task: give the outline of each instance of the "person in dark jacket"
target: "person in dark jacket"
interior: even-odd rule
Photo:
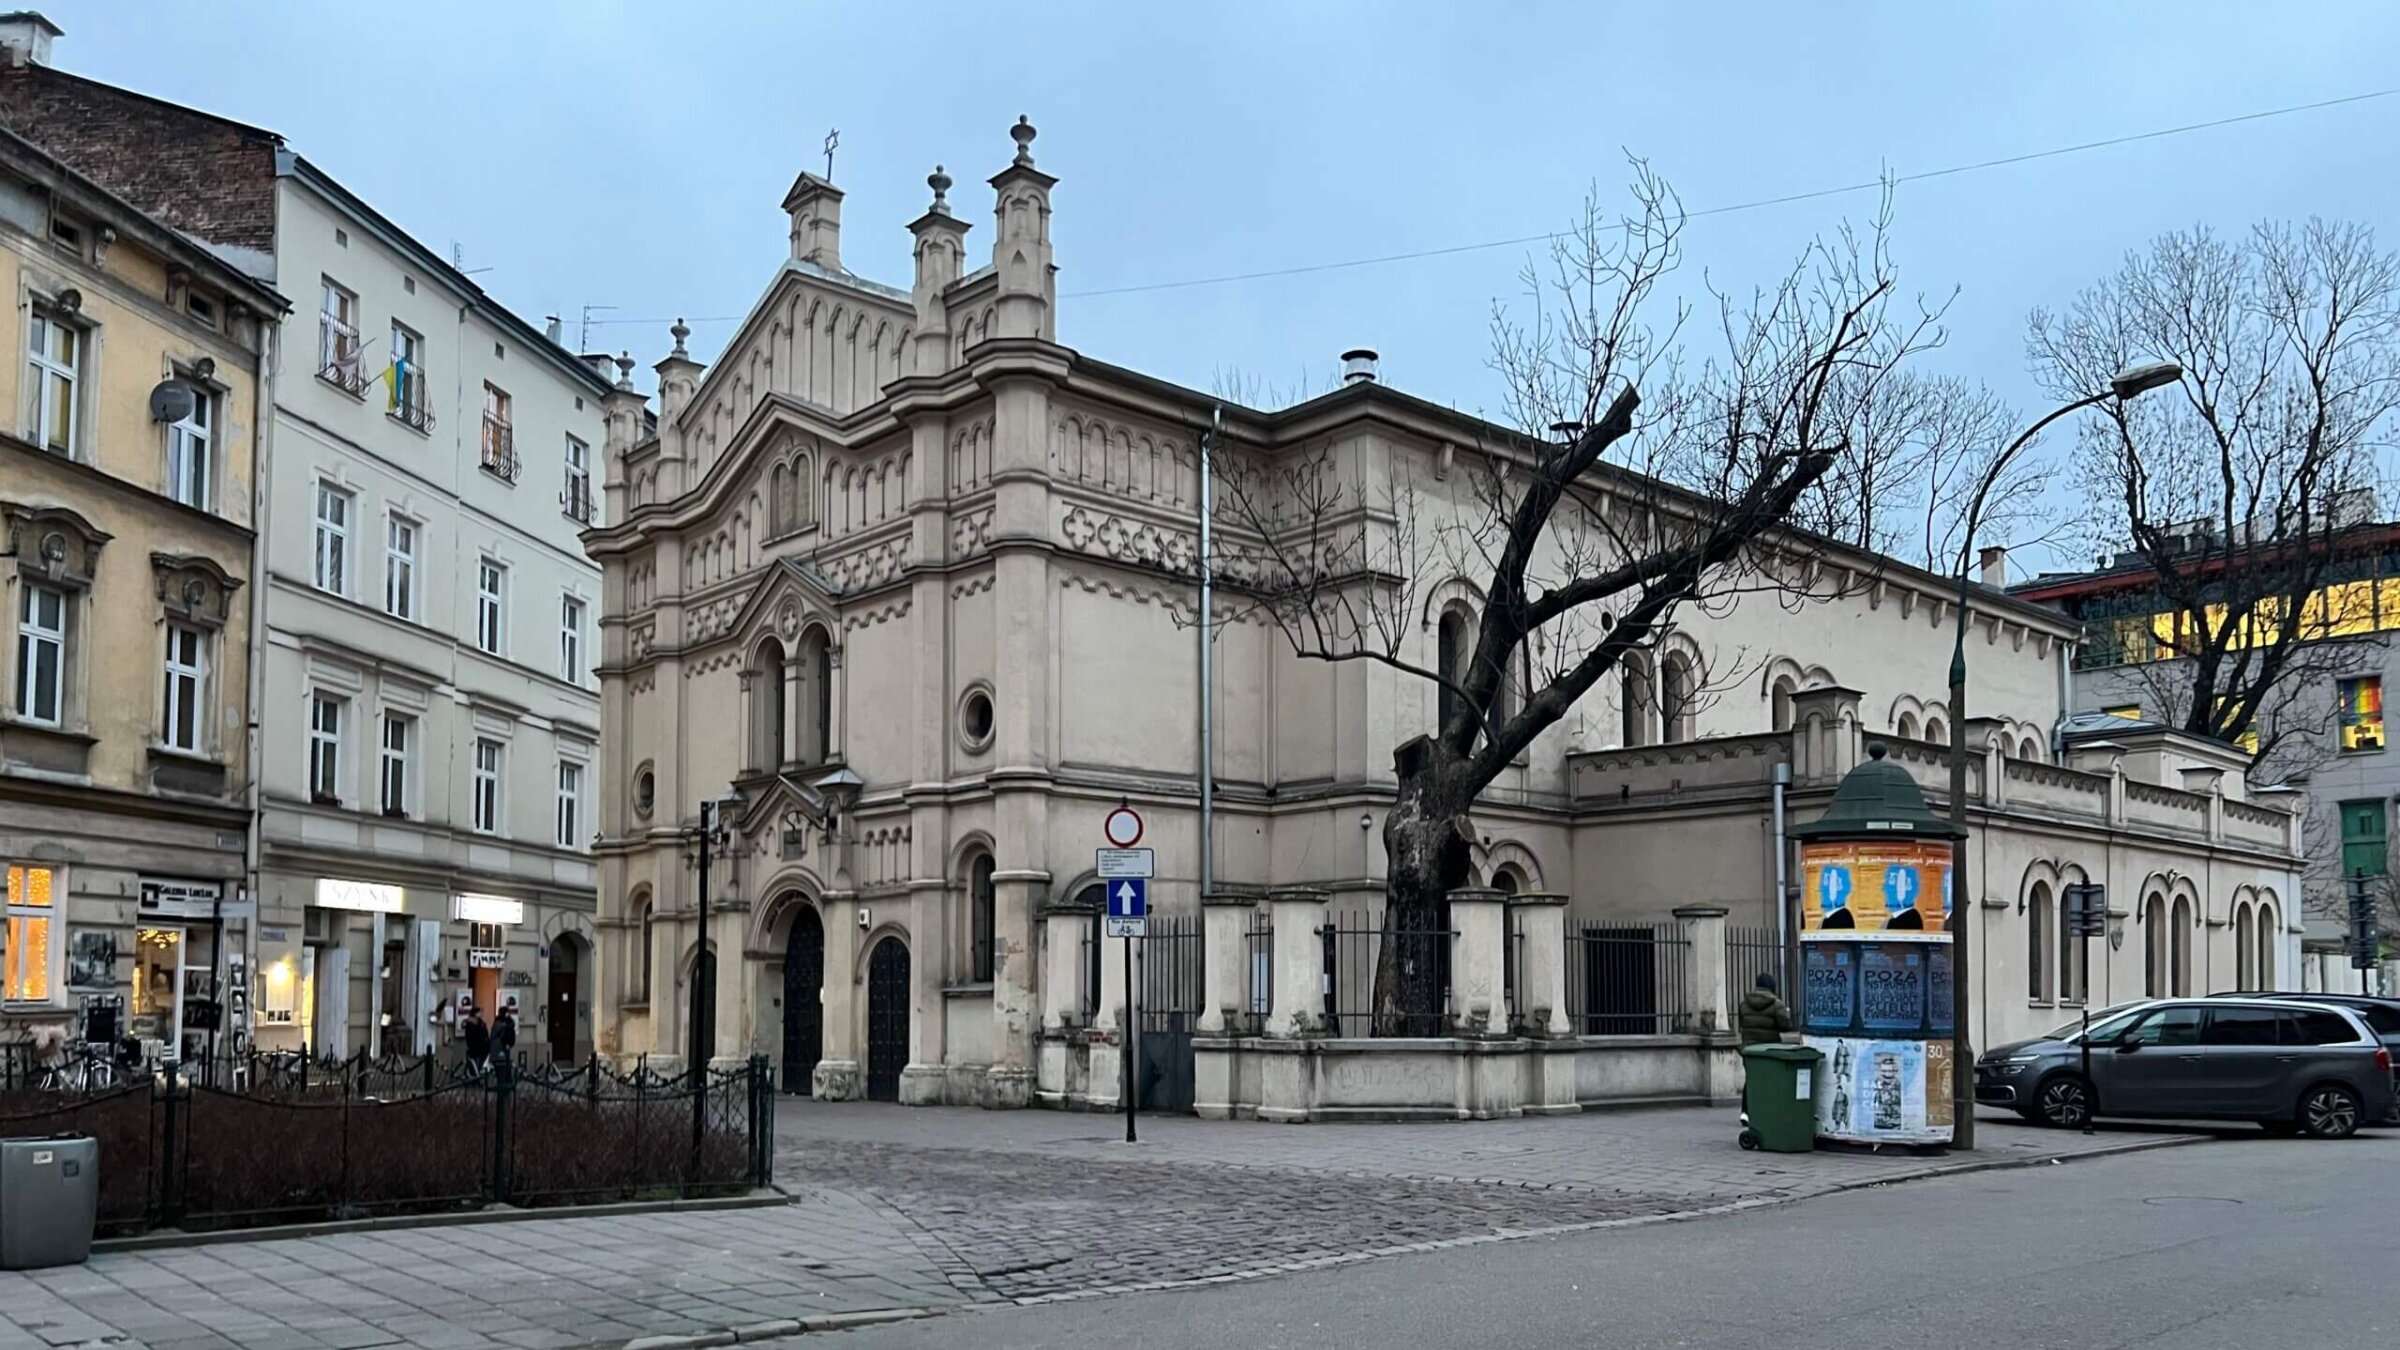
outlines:
[[[1754,988],[1745,993],[1737,1016],[1737,1028],[1742,1046],[1779,1042],[1782,1035],[1794,1029],[1794,1019],[1788,1006],[1777,992],[1777,981],[1772,974],[1763,972],[1757,975]]]
[[[480,1007],[470,1003],[465,1008],[459,1023],[458,1035],[465,1048],[466,1062],[479,1074],[487,1068],[493,1044],[492,1032],[485,1022]]]
[[[491,1036],[493,1053],[500,1061],[512,1061],[518,1030],[517,1010],[515,1002],[512,998],[502,1006],[493,1024]]]

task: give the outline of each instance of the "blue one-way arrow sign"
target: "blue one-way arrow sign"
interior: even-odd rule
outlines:
[[[1106,882],[1106,934],[1113,937],[1138,937],[1144,935],[1146,928],[1147,898],[1147,878],[1123,878]]]

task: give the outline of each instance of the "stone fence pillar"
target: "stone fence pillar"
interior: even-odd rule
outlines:
[[[1267,1036],[1297,1038],[1322,1031],[1323,995],[1323,944],[1318,935],[1324,924],[1329,892],[1312,888],[1291,888],[1274,890],[1268,896],[1274,934],[1272,1007],[1267,1024]]]
[[[1732,1031],[1731,998],[1726,976],[1725,937],[1727,907],[1719,905],[1678,906],[1673,913],[1685,945],[1683,975],[1686,1012],[1691,1016],[1691,1030],[1704,1034]]]
[[[1450,970],[1453,1031],[1464,1036],[1508,1035],[1506,923],[1506,895],[1496,889],[1460,888],[1448,892],[1448,904],[1452,929]]]
[[[1042,1028],[1046,1034],[1089,1025],[1095,1009],[1087,1007],[1087,940],[1093,936],[1094,907],[1073,899],[1061,899],[1046,906],[1042,914],[1043,934]]]
[[[1248,937],[1256,914],[1256,897],[1246,892],[1218,892],[1202,896],[1204,953],[1203,1000],[1196,1028],[1199,1035],[1216,1036],[1244,1033],[1249,1029],[1251,962]]]
[[[1528,893],[1508,898],[1508,912],[1512,930],[1508,939],[1517,943],[1514,1016],[1519,1034],[1537,1037],[1563,1037],[1573,1033],[1566,1011],[1565,931],[1566,895],[1553,893]]]

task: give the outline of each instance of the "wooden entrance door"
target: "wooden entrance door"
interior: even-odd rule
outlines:
[[[868,1046],[865,1088],[869,1100],[898,1101],[901,1072],[908,1064],[910,1021],[910,955],[900,938],[888,936],[878,942],[870,955],[868,978]]]
[[[804,1095],[811,1093],[813,1072],[822,1055],[824,932],[816,907],[803,901],[795,907],[784,960],[783,1003],[783,1084],[786,1091]]]
[[[578,941],[562,933],[551,942],[546,1011],[547,1037],[551,1062],[565,1066],[574,1062],[579,1015],[578,996],[579,960]]]

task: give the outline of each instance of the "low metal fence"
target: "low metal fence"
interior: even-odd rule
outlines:
[[[772,1179],[774,1084],[764,1055],[732,1069],[666,1076],[641,1067],[623,1074],[596,1060],[577,1067],[542,1065],[520,1073],[511,1061],[483,1069],[386,1064],[356,1056],[321,1064],[299,1055],[288,1064],[263,1056],[239,1078],[221,1061],[223,1086],[191,1074],[180,1062],[99,1088],[84,1084],[0,1085],[0,1137],[93,1136],[100,1145],[100,1226],[108,1234],[165,1226],[205,1229],[473,1208],[489,1203],[540,1205],[738,1193]]]
[[[1274,1008],[1274,931],[1270,914],[1253,910],[1246,929],[1244,947],[1246,995],[1243,1026],[1228,1029],[1236,1034],[1261,1035]]]
[[[1584,1035],[1623,1035],[1681,1033],[1690,1029],[1685,970],[1689,941],[1674,924],[1640,925],[1584,924],[1566,934],[1566,1015],[1574,1033]]]
[[[1382,1036],[1429,1037],[1450,1034],[1452,1017],[1451,951],[1454,934],[1449,928],[1385,931],[1363,912],[1339,915],[1319,931],[1324,950],[1324,1020],[1335,1035],[1346,1037]],[[1427,1005],[1378,1019],[1373,998],[1379,963],[1388,944],[1395,963],[1393,973],[1405,988],[1413,985],[1428,990]]]
[[[1758,975],[1769,975],[1775,980],[1778,989],[1789,999],[1793,965],[1790,946],[1778,940],[1774,929],[1766,927],[1728,926],[1725,932],[1725,964],[1729,1000],[1737,1009],[1743,995],[1756,986]]]

